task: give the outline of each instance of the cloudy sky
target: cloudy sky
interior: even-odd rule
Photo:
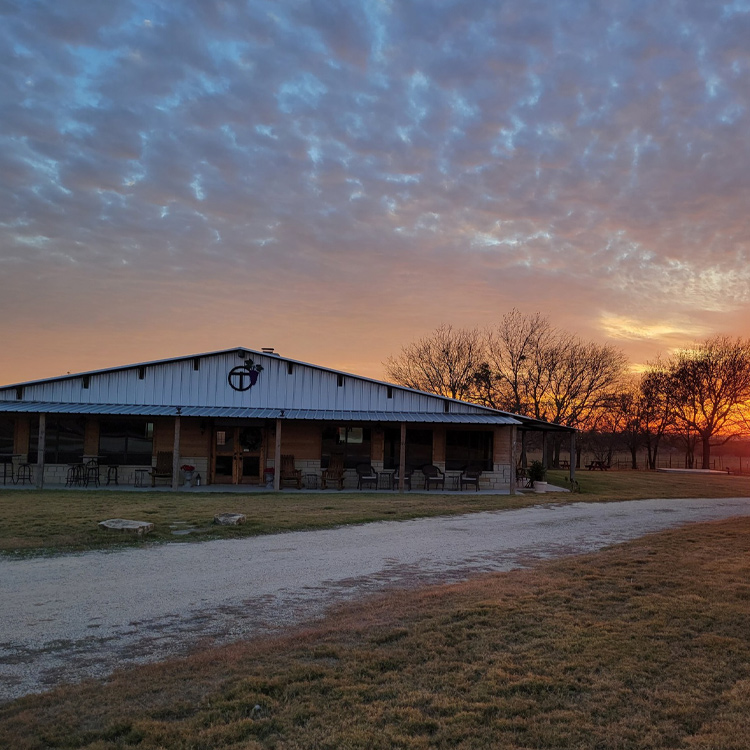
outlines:
[[[547,314],[557,325],[588,339],[617,344],[635,364],[714,333],[750,336],[750,3],[697,0],[461,0],[225,0],[131,0],[0,0],[0,311],[4,325],[0,383],[239,346],[276,348],[282,355],[380,378],[384,359],[443,323],[469,327],[491,325],[510,309]]]

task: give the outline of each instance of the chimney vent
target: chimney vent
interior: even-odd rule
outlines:
[[[263,347],[262,350],[263,353],[268,355],[272,355],[279,356],[278,354],[275,354],[274,349],[273,347]]]

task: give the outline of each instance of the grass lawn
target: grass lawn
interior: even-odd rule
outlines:
[[[319,626],[282,637],[205,650],[188,658],[124,671],[105,681],[61,688],[41,696],[30,696],[0,707],[0,747],[28,750],[63,748],[156,750],[160,748],[327,749],[527,748],[621,750],[628,748],[674,748],[738,750],[747,748],[750,725],[750,519],[730,519],[652,535],[599,553],[543,564],[533,569],[479,577],[467,583],[378,596],[340,610]]]
[[[707,497],[750,496],[750,477],[682,475],[630,471],[590,472],[578,472],[582,493],[519,494],[515,496],[478,494],[471,491],[450,495],[409,492],[399,495],[394,493],[336,492],[322,494],[270,493],[231,494],[184,492],[123,492],[104,490],[81,491],[69,490],[0,490],[0,554],[35,554],[164,542],[180,542],[273,533],[281,531],[323,528],[347,524],[515,508],[542,503],[550,503],[672,497]],[[156,529],[141,541],[127,535],[100,531],[96,523],[109,518],[124,518],[153,522]],[[247,515],[247,524],[237,527],[217,527],[212,524],[213,516],[223,512],[239,512]],[[550,472],[549,482],[562,484],[565,472]],[[173,531],[193,529],[188,535],[174,535]]]

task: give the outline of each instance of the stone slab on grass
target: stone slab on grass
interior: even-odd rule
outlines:
[[[214,523],[220,525],[237,525],[244,524],[246,520],[246,516],[244,514],[236,513],[224,513],[214,516]]]
[[[150,522],[124,519],[110,519],[98,523],[99,528],[108,531],[115,531],[123,533],[145,534],[153,530],[154,524]]]

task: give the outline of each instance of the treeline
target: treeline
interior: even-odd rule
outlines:
[[[689,465],[697,465],[696,454],[700,451],[702,468],[709,468],[712,448],[750,433],[750,340],[718,335],[648,364],[644,372],[635,375],[623,352],[611,345],[589,342],[554,326],[542,314],[526,315],[515,309],[504,315],[496,327],[465,329],[443,324],[428,336],[406,345],[399,354],[388,358],[384,364],[389,379],[402,385],[580,429],[587,446],[606,461],[618,446],[630,451],[634,468],[638,452],[646,451],[650,468],[656,468],[658,451],[666,439],[682,443]],[[552,463],[558,462],[560,446],[555,446]]]

